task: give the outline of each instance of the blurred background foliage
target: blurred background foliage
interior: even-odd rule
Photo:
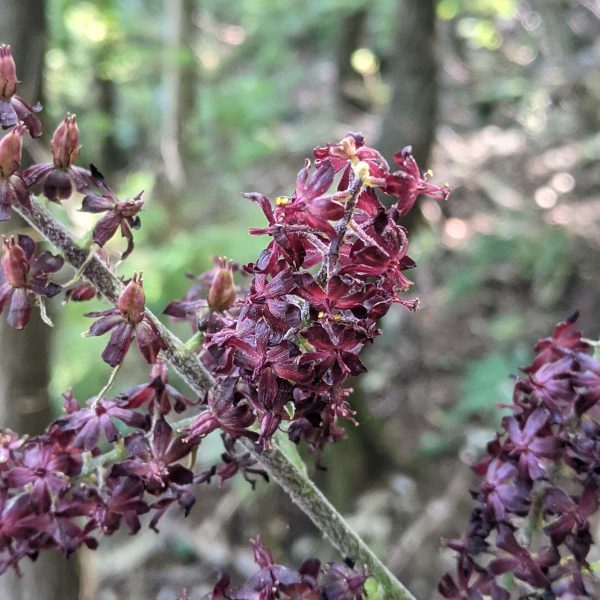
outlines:
[[[260,191],[273,196],[292,192],[295,174],[312,147],[358,129],[387,152],[412,143],[424,169],[432,166],[435,182],[448,182],[454,193],[443,206],[425,198],[409,225],[416,268],[412,275],[423,306],[416,315],[394,311],[384,323],[382,341],[367,352],[368,374],[356,388],[355,405],[361,426],[319,459],[326,470],[311,468],[321,485],[420,598],[434,597],[436,578],[450,566],[450,554],[439,550],[440,538],[459,535],[468,513],[469,468],[494,430],[513,389],[510,374],[528,362],[531,344],[576,308],[582,312],[581,325],[592,337],[599,334],[600,118],[600,7],[592,0],[316,0],[300,2],[192,0],[45,0],[46,50],[42,75],[46,130],[50,132],[67,110],[77,113],[82,143],[81,164],[96,163],[123,197],[143,190],[146,203],[134,253],[118,273],[144,270],[148,305],[157,312],[188,289],[185,272],[198,273],[210,267],[212,255],[224,255],[241,263],[252,261],[266,240],[246,235],[249,227],[262,224],[261,211],[240,197],[241,191]],[[249,567],[248,537],[260,530],[280,560],[298,561],[312,552],[335,556],[273,486],[260,485],[254,495],[244,481],[200,493],[196,510],[186,523],[176,513],[164,519],[161,537],[149,533],[104,543],[96,556],[83,555],[82,598],[174,598],[183,584],[195,593],[207,589],[219,568],[245,574]],[[71,386],[81,401],[94,394],[110,370],[97,359],[105,340],[79,336],[90,324],[81,314],[102,304],[68,304],[58,317],[53,343],[50,392],[57,410],[61,393]],[[146,368],[132,354],[116,388],[125,389],[146,378]],[[79,213],[77,200],[64,205],[78,235],[84,236],[96,217]],[[48,135],[28,148],[37,161],[47,150]],[[121,239],[109,247],[118,256]]]

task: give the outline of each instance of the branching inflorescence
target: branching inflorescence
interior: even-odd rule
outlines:
[[[34,241],[24,234],[4,239],[0,264],[0,308],[13,328],[25,328],[35,305],[47,323],[44,301],[64,291],[66,299],[79,302],[102,296],[114,306],[85,315],[94,319],[86,336],[110,335],[101,358],[114,369],[106,385],[82,407],[70,392],[64,395],[64,413],[40,435],[31,437],[0,429],[0,573],[47,549],[58,549],[68,556],[80,546],[97,547],[97,534],[111,534],[124,524],[134,534],[146,512],[154,529],[169,506],[179,505],[187,515],[194,502],[193,486],[242,474],[251,484],[272,477],[350,561],[321,568],[318,560],[307,560],[296,572],[275,563],[258,538],[253,544],[259,571],[237,590],[221,577],[207,599],[290,598],[345,600],[363,599],[366,576],[375,577],[386,600],[413,598],[357,536],[305,474],[277,448],[278,435],[317,451],[345,436],[342,421],[356,423],[347,381],[367,370],[358,355],[379,333],[378,322],[395,303],[414,311],[418,301],[402,296],[412,284],[404,273],[416,265],[408,256],[408,237],[401,221],[421,194],[446,199],[448,188],[434,186],[419,170],[408,147],[394,155],[395,170],[357,133],[349,133],[339,142],[317,147],[298,175],[292,194],[271,200],[258,192],[243,195],[260,207],[268,223],[250,233],[271,238],[255,262],[240,266],[219,257],[211,270],[199,276],[184,299],[171,302],[164,312],[173,319],[189,321],[194,335],[185,346],[146,309],[142,275],[117,279],[104,246],[118,231],[128,241],[122,260],[134,250],[133,231],[140,227],[141,194],[121,201],[95,166],[78,167],[79,137],[75,115],[67,115],[51,140],[52,161],[21,169],[23,137],[42,135],[35,111],[16,95],[16,71],[9,47],[0,45],[0,125],[9,131],[0,141],[0,221],[17,212],[65,255],[37,252]],[[536,358],[516,384],[512,414],[503,420],[504,432],[488,445],[488,457],[475,468],[484,478],[466,536],[447,544],[459,553],[456,578],[447,574],[438,585],[442,595],[452,599],[509,598],[513,592],[535,598],[599,596],[587,558],[592,543],[589,518],[598,509],[600,456],[600,363],[592,358],[572,319],[536,346]],[[47,199],[59,205],[77,192],[83,195],[82,211],[101,214],[84,249],[30,193],[39,186]],[[133,346],[150,365],[150,380],[114,397],[108,394],[120,366]],[[218,464],[204,464],[198,450],[204,438],[217,430],[223,438],[224,451]],[[186,398],[169,383],[168,362],[181,376],[198,398]],[[67,262],[78,270],[73,280],[62,287],[49,279]],[[376,189],[391,199],[387,208],[380,200]]]
[[[407,148],[393,156],[398,168],[392,172],[384,158],[356,133],[314,150],[314,166],[307,159],[291,195],[271,201],[260,193],[244,194],[262,209],[268,225],[251,233],[272,238],[256,262],[241,267],[219,258],[212,270],[199,277],[185,300],[172,302],[165,311],[172,318],[189,320],[195,333],[187,349],[146,310],[141,275],[118,283],[102,248],[119,230],[128,243],[123,258],[133,251],[133,230],[140,226],[141,196],[121,201],[92,164],[89,170],[75,165],[79,152],[79,133],[74,115],[67,115],[51,138],[52,162],[33,165],[21,173],[22,144],[26,127],[6,112],[1,125],[11,129],[0,142],[0,218],[8,220],[12,207],[59,248],[78,271],[66,294],[70,300],[87,300],[99,294],[115,304],[111,309],[86,315],[96,319],[86,335],[111,335],[101,358],[114,369],[107,385],[82,408],[70,393],[65,394],[64,415],[49,425],[42,435],[29,437],[3,430],[0,445],[0,572],[48,548],[58,548],[68,555],[81,545],[96,547],[96,533],[111,534],[123,524],[133,533],[140,528],[140,516],[150,512],[153,529],[169,506],[179,504],[187,514],[194,502],[193,485],[218,477],[222,481],[240,472],[249,482],[268,477],[256,457],[334,542],[380,578],[388,598],[411,598],[409,592],[396,581],[309,481],[273,446],[276,432],[317,451],[343,436],[340,419],[355,423],[346,380],[367,370],[357,356],[378,334],[377,322],[395,302],[414,310],[417,302],[400,296],[411,286],[404,272],[415,265],[407,255],[408,238],[400,222],[421,193],[444,199],[449,190],[433,186],[419,170]],[[7,308],[9,325],[25,327],[33,303],[43,309],[43,300],[62,291],[49,277],[63,265],[63,258],[45,252],[36,257],[32,239],[25,235],[5,240],[0,275],[0,312]],[[243,587],[267,599],[287,592],[286,585],[295,593],[338,600],[361,598],[366,575],[341,564],[329,568],[325,583],[318,583],[319,563],[305,564],[296,575],[273,563],[267,551],[257,542],[254,549],[259,566],[273,575],[256,577]],[[82,211],[104,214],[92,230],[87,260],[71,238],[29,192],[38,185],[50,201],[60,204],[76,191],[84,195]],[[151,381],[111,398],[110,386],[133,341],[151,367]],[[16,73],[9,47],[2,46],[0,54],[0,90],[4,107],[26,106],[16,95]],[[225,443],[221,463],[194,470],[198,447],[205,436],[219,430]],[[169,384],[166,361],[170,362],[201,398],[188,400]],[[237,598],[220,583],[211,598]],[[39,132],[30,109],[27,126],[34,136]],[[375,193],[377,188],[392,199],[387,209]],[[173,422],[173,414],[189,410],[187,418]]]

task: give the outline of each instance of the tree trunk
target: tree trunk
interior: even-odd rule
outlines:
[[[380,139],[377,146],[387,159],[391,159],[391,155],[405,145],[411,145],[416,159],[420,166],[426,165],[434,138],[437,112],[435,9],[434,0],[399,0],[398,5],[398,19],[395,49],[391,64],[392,97],[382,124]]]
[[[93,60],[95,90],[97,107],[108,126],[102,135],[102,141],[97,165],[104,175],[110,176],[116,171],[126,168],[130,161],[127,154],[119,143],[117,135],[117,115],[118,93],[117,85],[107,72],[107,66],[115,57],[118,53],[114,39],[109,38],[99,45]],[[114,0],[98,0],[97,4],[102,12],[114,18],[116,7]]]
[[[164,167],[157,182],[157,195],[166,205],[177,206],[181,194],[185,189],[188,177],[186,171],[190,164],[191,144],[190,128],[194,115],[196,103],[195,101],[198,77],[195,58],[192,50],[197,32],[193,19],[198,4],[197,0],[164,0],[165,35],[164,42],[164,55],[162,73],[162,85],[164,92],[164,107],[161,118],[160,149]],[[170,213],[176,223],[178,215]]]
[[[34,316],[26,329],[22,331],[16,331],[6,326],[3,314],[0,324],[0,425],[24,433],[40,433],[51,418],[48,393],[51,329],[42,323],[38,316]],[[46,33],[45,14],[45,3],[41,0],[3,0],[0,12],[0,43],[11,44],[17,67],[18,77],[23,81],[18,91],[28,101],[34,102],[40,98]],[[52,600],[77,599],[79,594],[78,566],[76,560],[67,561],[57,552],[43,554],[36,563],[22,562],[23,577],[19,578],[11,571],[0,577],[0,598],[8,600]],[[2,226],[4,232],[17,231],[23,224],[14,218]]]

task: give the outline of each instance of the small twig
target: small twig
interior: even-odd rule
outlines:
[[[47,314],[45,302],[43,297],[39,296],[37,299],[37,304],[39,309],[40,315],[41,320],[50,327],[55,327],[52,321]]]
[[[92,408],[96,408],[97,404],[106,393],[112,386],[121,367],[121,362],[115,367],[113,368],[108,380],[104,387],[100,391],[97,395],[92,405]]]
[[[77,270],[73,277],[68,281],[61,286],[64,288],[68,288],[78,283],[83,275],[83,273],[94,257],[99,247],[95,242],[90,249],[87,257],[81,266]]]

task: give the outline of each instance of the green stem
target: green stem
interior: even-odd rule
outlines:
[[[300,470],[276,447],[269,450],[261,450],[246,439],[241,442],[251,454],[267,468],[271,476],[329,540],[342,555],[352,558],[359,565],[366,565],[370,573],[385,591],[385,600],[415,600],[414,596],[393,575],[362,539],[351,528],[345,520],[313,482]],[[21,205],[14,205],[13,209],[44,237],[62,251],[66,260],[77,269],[82,269],[83,276],[110,302],[115,303],[123,287],[123,283],[95,254],[91,256],[77,244],[68,230],[53,218],[50,212],[32,199],[32,209],[29,210]],[[155,317],[147,308],[145,313],[154,323],[166,346],[164,357],[194,392],[201,396],[214,386],[215,381],[193,352]],[[333,264],[336,257],[332,254]]]
[[[114,367],[108,380],[104,387],[100,391],[97,395],[93,403],[92,408],[96,408],[98,403],[105,394],[109,391],[112,386],[121,367],[121,363]]]

